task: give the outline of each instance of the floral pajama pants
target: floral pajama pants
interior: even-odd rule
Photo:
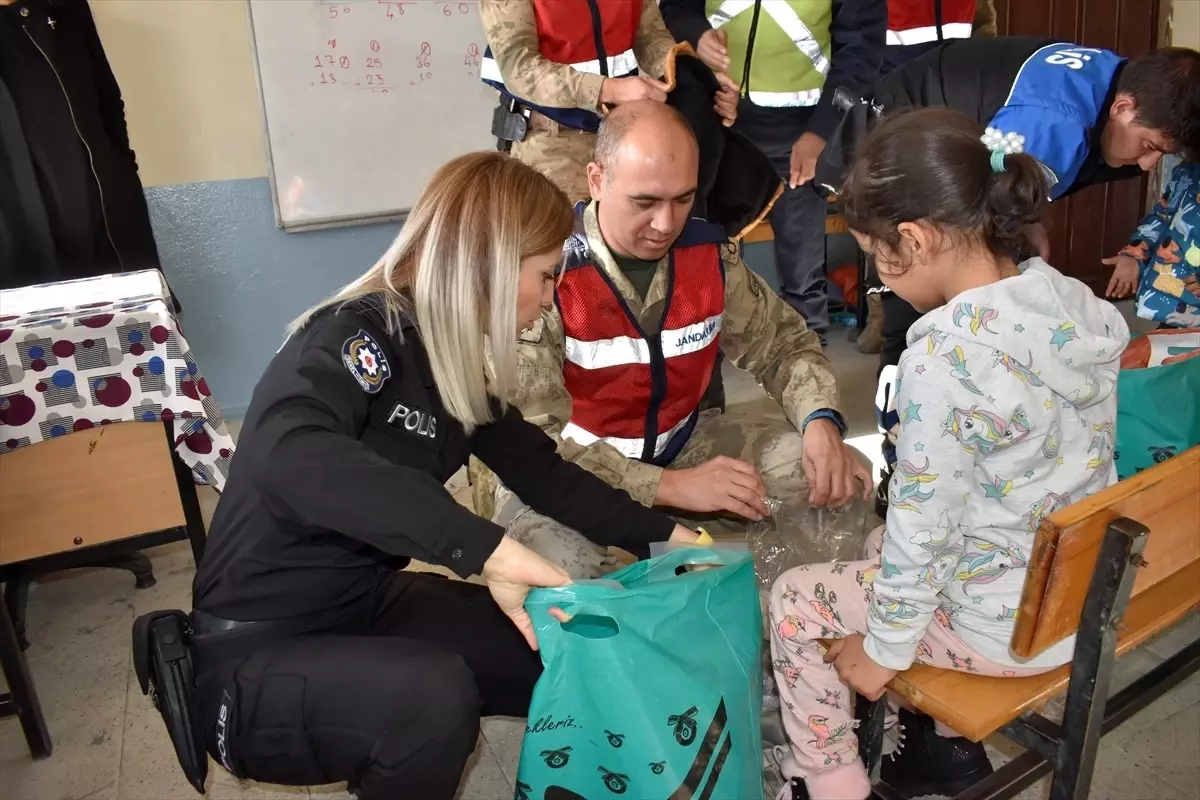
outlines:
[[[862,779],[853,712],[854,692],[840,682],[833,665],[824,663],[818,639],[837,638],[867,632],[867,613],[882,540],[882,526],[867,539],[868,560],[805,565],[787,571],[775,582],[770,596],[771,649],[775,675],[783,708],[784,726],[791,744],[793,763],[785,766],[789,777],[806,777],[813,800],[846,800],[834,794],[814,793],[813,775],[857,764]],[[1027,669],[992,663],[963,643],[953,631],[951,620],[940,609],[918,648],[916,663],[992,676],[1018,677],[1039,674],[1049,668]]]

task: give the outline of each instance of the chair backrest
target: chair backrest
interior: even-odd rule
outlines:
[[[1139,568],[1132,592],[1133,597],[1180,571],[1200,567],[1200,445],[1048,516],[1040,525],[1035,540],[1011,645],[1012,653],[1024,658],[1035,656],[1076,631],[1105,533],[1113,520],[1124,516],[1140,523],[1150,530],[1144,555],[1145,564]]]

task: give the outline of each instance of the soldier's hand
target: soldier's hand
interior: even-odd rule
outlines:
[[[524,601],[533,587],[556,587],[571,583],[568,574],[560,567],[553,564],[515,540],[505,536],[484,564],[482,572],[494,601],[513,622],[533,649],[538,649],[533,623],[524,607]]]
[[[654,505],[698,512],[728,512],[752,520],[760,520],[771,513],[764,502],[766,490],[758,471],[750,463],[723,456],[719,456],[695,468],[663,471]]]
[[[860,460],[852,449],[843,442],[837,426],[831,420],[819,418],[808,422],[803,437],[803,470],[810,489],[809,503],[816,506],[839,507],[851,502],[856,496],[869,497],[873,487],[870,471]]]
[[[698,41],[697,54],[702,62],[715,72],[724,72],[729,69],[730,63],[726,46],[727,42],[727,33],[723,30],[711,29],[702,34]]]
[[[665,102],[669,88],[667,84],[643,75],[634,75],[621,78],[605,78],[601,86],[599,101],[602,105],[617,105],[637,100],[648,99],[660,102]]]

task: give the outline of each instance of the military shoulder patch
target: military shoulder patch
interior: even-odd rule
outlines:
[[[348,338],[343,345],[342,361],[365,392],[372,394],[377,393],[390,376],[390,368],[387,359],[379,345],[372,336],[360,329],[358,333]]]
[[[519,343],[528,344],[540,344],[544,332],[545,322],[543,317],[539,317],[532,327],[522,330],[519,335]]]

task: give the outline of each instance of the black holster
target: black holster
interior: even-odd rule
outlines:
[[[497,150],[501,152],[509,152],[513,142],[523,141],[527,133],[528,119],[518,101],[509,96],[501,95],[499,104],[493,113],[491,133],[497,137]]]
[[[835,194],[839,193],[856,157],[861,144],[880,117],[882,110],[871,102],[856,95],[842,86],[835,90],[833,105],[839,112],[841,117],[837,129],[824,148],[817,162],[813,184],[820,190]]]
[[[196,695],[194,666],[189,646],[192,630],[187,613],[178,610],[152,612],[139,617],[133,625],[133,652],[135,671],[143,694],[147,694],[162,715],[180,764],[189,782],[200,793],[205,793],[208,764],[204,733]]]

